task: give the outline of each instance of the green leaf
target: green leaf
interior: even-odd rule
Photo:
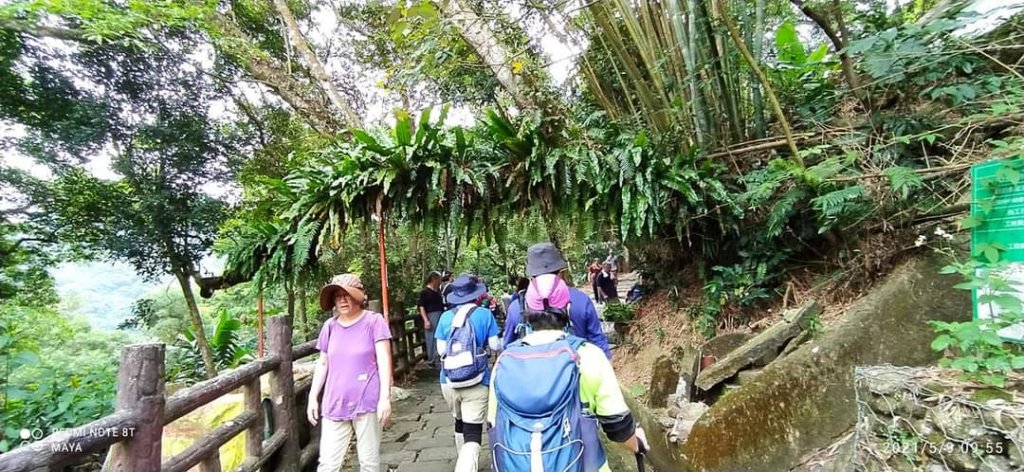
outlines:
[[[1006,378],[1004,375],[994,374],[982,374],[978,376],[978,380],[985,384],[1000,388],[1005,387]]]
[[[823,43],[823,44],[810,54],[807,59],[807,64],[813,64],[822,62],[828,54],[828,45]]]
[[[1001,347],[1004,343],[1003,339],[994,331],[988,330],[981,333],[981,340],[985,343],[991,346],[997,347]]]
[[[973,214],[961,220],[960,225],[963,229],[970,229],[979,226],[984,223],[984,219],[981,215]]]
[[[370,150],[378,154],[384,155],[389,153],[387,149],[381,145],[377,140],[364,131],[359,129],[351,129],[352,134],[358,141],[362,143]]]
[[[778,54],[778,59],[780,62],[798,66],[803,65],[807,62],[807,56],[806,51],[798,36],[794,22],[791,20],[786,20],[776,31],[775,43]]]
[[[954,359],[951,363],[949,367],[959,370],[970,373],[976,372],[978,369],[978,365],[976,361],[971,358],[962,357]]]
[[[946,349],[952,342],[952,338],[948,335],[943,334],[936,338],[931,344],[931,349],[935,351],[942,351]]]
[[[398,110],[396,113],[397,122],[395,128],[395,134],[396,142],[401,146],[409,146],[412,142],[412,120],[410,114],[404,110]]]
[[[35,353],[27,351],[20,353],[14,357],[13,361],[16,366],[26,366],[37,365],[40,359]]]
[[[1000,254],[998,250],[991,246],[987,246],[983,252],[985,257],[989,263],[995,263],[999,261]]]
[[[1013,356],[1010,361],[1012,369],[1024,369],[1024,356],[1018,356]]]
[[[924,182],[918,174],[909,168],[898,166],[893,166],[883,172],[890,181],[892,189],[901,195],[905,199],[909,197],[910,192],[922,186]]]

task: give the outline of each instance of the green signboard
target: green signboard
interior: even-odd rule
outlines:
[[[972,215],[979,217],[983,216],[982,223],[972,228],[972,255],[989,245],[998,245],[1004,250],[1000,255],[1000,259],[1009,262],[1024,262],[1024,179],[1019,179],[1019,158],[1011,161],[992,161],[972,166]]]
[[[976,255],[991,251],[998,256],[999,260],[1009,262],[1008,276],[1024,285],[1024,177],[1024,159],[1017,158],[982,163],[973,166],[971,171],[972,183],[971,217],[976,223],[971,229],[971,253]],[[974,318],[990,318],[994,309],[998,313],[999,308],[988,303],[978,304],[978,292],[974,292]],[[1024,342],[1024,323],[1000,330],[1000,336]]]

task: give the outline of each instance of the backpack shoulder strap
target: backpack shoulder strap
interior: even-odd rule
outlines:
[[[453,318],[452,325],[453,329],[462,327],[469,318],[474,310],[479,307],[475,306],[471,304],[467,304],[458,308]]]
[[[587,341],[584,339],[573,335],[569,335],[564,338],[565,340],[573,350],[574,352],[578,352],[579,348]]]

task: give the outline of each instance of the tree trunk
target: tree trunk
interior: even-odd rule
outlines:
[[[287,310],[288,316],[293,317],[293,320],[295,315],[296,299],[294,284],[289,282],[285,284],[285,288],[287,299]]]
[[[343,117],[342,122],[349,127],[360,126],[362,121],[360,117],[347,101],[343,99],[321,63],[310,47],[300,30],[294,16],[287,4],[287,0],[274,0],[273,4],[285,26],[288,33],[288,38],[312,76],[336,110],[340,112]]]
[[[718,99],[724,102],[726,119],[730,135],[734,142],[741,140],[741,129],[740,116],[734,95],[734,91],[730,89],[727,83],[728,70],[726,69],[723,57],[726,52],[721,38],[715,31],[712,24],[712,13],[708,10],[706,2],[698,0],[697,4],[705,29],[708,42],[708,49],[712,70],[712,74],[719,89]],[[716,0],[709,0],[714,4]]]
[[[524,110],[530,110],[536,107],[532,98],[522,90],[516,78],[509,60],[509,55],[494,33],[489,28],[483,19],[461,0],[438,0],[434,2],[442,14],[456,26],[464,40],[471,46],[492,71],[495,77],[505,90],[511,95],[517,106]]]
[[[308,339],[309,333],[313,332],[309,323],[308,316],[306,289],[306,278],[305,274],[300,272],[298,276],[297,290],[297,294],[299,305],[299,318],[302,324],[302,339],[304,340]]]
[[[189,310],[196,341],[198,346],[203,360],[205,373],[207,379],[213,378],[217,375],[217,371],[212,350],[206,337],[204,326],[199,309],[191,285],[190,276],[187,269],[179,269],[174,272],[180,285]]]
[[[859,77],[855,71],[850,57],[846,50],[846,38],[839,35],[846,32],[837,32],[832,26],[827,16],[809,6],[804,4],[803,0],[791,0],[792,4],[797,7],[821,29],[829,39],[840,58],[843,74],[855,97],[868,109],[869,104],[865,91],[861,87]],[[834,14],[837,18],[841,30],[845,30],[845,23],[843,23],[841,5],[837,2],[833,2]]]
[[[503,88],[510,94],[520,111],[539,111],[543,119],[541,130],[543,136],[549,142],[556,143],[560,141],[566,115],[561,102],[550,93],[540,93],[551,91],[545,75],[538,65],[543,61],[535,56],[523,62],[523,68],[517,72],[513,71],[512,56],[483,18],[475,12],[465,0],[433,0],[443,17],[454,24],[462,37],[473,49],[490,69]]]

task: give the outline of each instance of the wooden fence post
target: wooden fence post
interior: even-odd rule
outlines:
[[[292,360],[293,355],[291,338],[292,332],[292,318],[288,316],[276,316],[268,319],[268,350],[280,358],[281,362],[278,368],[272,372],[270,390],[273,404],[275,433],[282,430],[288,432],[284,442],[278,454],[275,471],[280,472],[297,472],[299,460],[299,446],[298,423],[295,398]]]
[[[253,412],[257,414],[257,421],[246,431],[246,453],[247,457],[259,460],[262,455],[262,447],[263,441],[265,420],[261,403],[261,387],[260,376],[256,376],[253,381],[246,385],[244,393],[245,410]]]
[[[161,472],[162,436],[165,400],[165,368],[164,364],[165,346],[159,343],[129,345],[122,349],[118,378],[118,387],[116,399],[116,410],[127,412],[140,419],[133,431],[128,432],[126,440],[111,448],[111,470],[118,472]]]

